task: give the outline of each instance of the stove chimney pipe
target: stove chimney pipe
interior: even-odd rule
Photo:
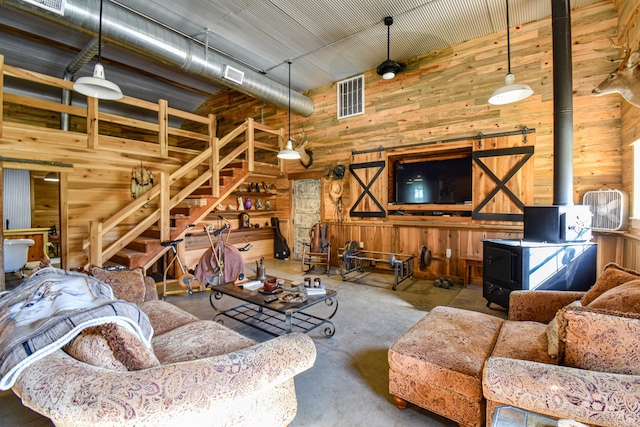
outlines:
[[[554,140],[553,187],[553,205],[573,205],[573,142],[572,63],[570,5],[568,0],[551,0],[552,6],[552,34],[553,56],[553,76],[554,126],[553,130]]]

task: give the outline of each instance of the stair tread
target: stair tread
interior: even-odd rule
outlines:
[[[118,255],[128,257],[143,256],[147,254],[144,252],[136,251],[131,249],[125,248],[124,248],[119,251],[118,250]]]

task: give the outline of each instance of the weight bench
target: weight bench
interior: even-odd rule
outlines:
[[[392,290],[396,290],[398,285],[407,279],[413,276],[414,268],[414,256],[406,254],[398,254],[376,251],[371,251],[360,248],[358,242],[354,241],[347,241],[344,248],[338,248],[343,253],[339,253],[340,263],[340,273],[343,281],[346,280],[346,275],[355,271],[364,272],[364,266],[363,261],[368,261],[375,265],[378,262],[386,264],[394,271],[395,281]],[[387,256],[387,258],[377,258],[381,256]]]

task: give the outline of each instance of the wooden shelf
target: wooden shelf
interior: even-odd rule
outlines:
[[[271,216],[275,216],[275,212],[273,209],[269,210],[261,209],[263,210],[256,210],[253,209],[249,210],[233,210],[213,211],[208,215],[208,219],[214,219],[219,215],[226,217],[236,217],[244,212],[249,213],[250,217],[257,216],[266,216],[263,214],[267,214]],[[209,218],[210,214],[213,217]]]
[[[425,211],[434,212],[432,211],[440,212],[470,212],[474,209],[471,204],[387,204],[387,210],[390,211],[394,210],[413,211],[418,212]]]
[[[238,196],[247,196],[254,197],[252,196],[259,197],[275,197],[277,193],[269,192],[234,192],[231,194]]]

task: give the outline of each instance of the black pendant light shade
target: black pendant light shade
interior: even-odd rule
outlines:
[[[394,78],[396,74],[402,70],[403,66],[399,63],[390,59],[390,27],[393,23],[393,18],[389,16],[384,18],[384,23],[387,27],[387,31],[388,35],[387,40],[387,60],[381,63],[377,68],[377,74],[381,75],[385,79],[390,79]]]

